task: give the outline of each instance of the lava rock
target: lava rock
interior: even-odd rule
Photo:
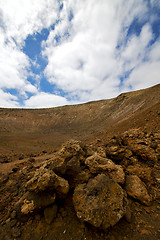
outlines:
[[[125,189],[128,195],[138,200],[143,204],[148,205],[151,203],[151,197],[149,195],[144,183],[141,180],[137,175],[130,175],[126,176],[126,178]]]
[[[154,165],[157,161],[156,155],[154,153],[153,149],[150,148],[150,147],[139,144],[131,144],[130,147],[132,151],[139,159],[140,160],[141,160],[148,163],[150,166]]]
[[[86,159],[85,163],[89,168],[90,172],[93,173],[97,174],[99,173],[103,173],[113,179],[115,182],[123,184],[125,180],[125,174],[122,167],[123,166],[117,165],[111,160],[107,158],[101,157],[100,155],[96,154],[92,156],[91,156]]]
[[[53,191],[51,190],[55,190],[60,198],[62,198],[66,196],[69,190],[69,186],[68,181],[55,174],[54,172],[48,169],[47,169],[43,166],[36,171],[34,177],[29,180],[26,184],[26,188],[30,191],[37,192],[35,193],[42,192],[48,190]]]
[[[56,198],[56,194],[55,193],[51,194],[46,192],[36,193],[32,192],[28,192],[16,203],[15,207],[17,214],[18,218],[20,218],[24,216],[22,215],[27,215],[33,213],[39,212],[41,210],[54,203]]]
[[[121,188],[119,184],[116,183],[111,179],[103,174],[99,174],[99,175],[92,179],[90,179],[88,183],[78,185],[74,190],[73,201],[76,213],[78,218],[89,223],[94,226],[105,230],[109,227],[114,225],[125,215],[127,203],[125,191]]]

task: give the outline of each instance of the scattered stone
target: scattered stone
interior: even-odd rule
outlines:
[[[76,212],[78,218],[91,224],[96,227],[101,228],[105,230],[109,227],[114,225],[123,217],[126,212],[126,203],[127,205],[125,193],[121,187],[111,179],[103,174],[99,174],[96,178],[90,179],[88,183],[79,185],[75,188],[73,197],[73,201]]]
[[[151,197],[149,195],[144,183],[143,183],[137,175],[128,175],[130,176],[126,176],[126,180],[125,189],[126,190],[128,195],[140,201],[142,204],[149,205],[151,201]]]
[[[54,205],[50,206],[44,209],[44,211],[45,221],[49,224],[51,224],[56,217],[57,213],[57,209],[58,209],[57,205]]]
[[[124,216],[125,220],[129,223],[131,222],[132,215],[130,207],[127,205],[126,210],[126,212]]]

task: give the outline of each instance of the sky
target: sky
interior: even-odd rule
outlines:
[[[160,0],[67,0],[0,0],[0,107],[13,108],[44,108],[83,103],[89,101],[112,98],[118,96],[120,93],[137,90],[153,86],[160,83]]]

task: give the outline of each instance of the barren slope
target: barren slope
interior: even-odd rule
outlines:
[[[38,151],[43,148],[58,147],[65,141],[71,138],[76,138],[85,140],[92,139],[95,137],[99,137],[103,134],[111,132],[111,133],[122,132],[125,130],[135,127],[140,127],[145,126],[148,128],[159,128],[160,106],[160,84],[150,88],[134,92],[124,93],[113,99],[97,101],[79,105],[58,107],[57,108],[32,110],[20,109],[0,109],[0,148],[7,151],[13,150],[14,151],[24,151],[32,148],[32,151]]]

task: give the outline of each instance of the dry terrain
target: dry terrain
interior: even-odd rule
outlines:
[[[80,240],[84,239],[89,240],[95,239],[100,240],[134,239],[155,240],[160,239],[159,223],[160,219],[160,166],[159,162],[160,158],[160,84],[150,88],[134,92],[124,93],[113,99],[97,101],[84,104],[46,109],[0,109],[0,239],[38,240],[42,239],[49,240]]]

